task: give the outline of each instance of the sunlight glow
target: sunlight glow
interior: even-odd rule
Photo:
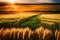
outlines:
[[[15,0],[9,0],[10,3],[13,4],[15,3]]]

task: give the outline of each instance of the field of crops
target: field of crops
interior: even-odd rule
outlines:
[[[16,17],[12,18],[8,18],[5,14],[5,18],[3,18],[3,15],[0,19],[0,40],[60,40],[60,17],[59,19],[60,15],[59,17],[60,14],[46,14],[38,15],[34,14],[33,16],[32,14],[26,17],[23,16],[25,15],[22,15],[18,17],[14,18]]]
[[[18,5],[14,4],[6,4],[2,3],[2,5],[0,2],[0,40],[60,40],[60,5],[50,5],[46,4],[48,5],[42,4],[37,5],[33,4],[35,5],[29,4],[30,5],[26,4],[22,5],[24,4],[16,4]]]

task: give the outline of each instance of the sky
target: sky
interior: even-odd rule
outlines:
[[[60,0],[0,0],[0,2],[14,2],[12,1],[19,3],[60,3]]]

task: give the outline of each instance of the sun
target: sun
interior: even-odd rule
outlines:
[[[9,2],[13,4],[14,2],[15,4],[15,0],[9,0]]]

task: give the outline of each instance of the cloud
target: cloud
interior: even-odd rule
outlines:
[[[14,0],[15,2],[20,3],[60,3],[60,0]],[[0,2],[9,2],[9,0],[0,0]]]
[[[55,3],[60,3],[60,0],[51,0]]]
[[[15,0],[15,2],[22,3],[49,3],[53,1],[51,0]],[[0,2],[9,2],[9,0],[0,0]]]
[[[50,0],[38,0],[35,2],[46,3],[52,3],[54,1]]]

